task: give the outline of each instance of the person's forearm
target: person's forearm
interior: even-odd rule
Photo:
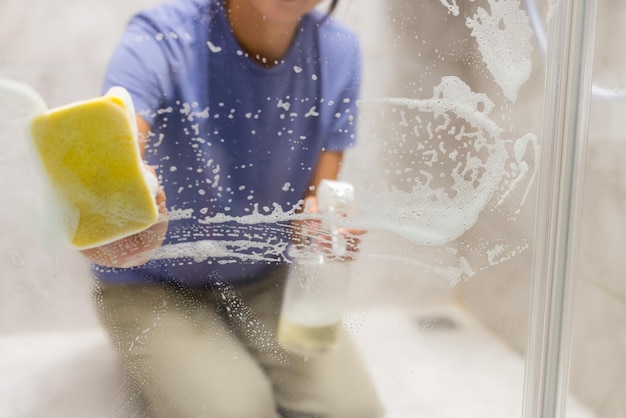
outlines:
[[[305,194],[304,198],[315,195],[318,185],[322,179],[328,179],[332,180],[337,179],[339,174],[343,157],[343,152],[325,151],[320,154],[321,155],[315,168],[307,191]]]

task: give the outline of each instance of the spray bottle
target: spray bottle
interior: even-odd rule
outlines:
[[[304,355],[315,355],[337,347],[339,343],[341,323],[348,296],[350,277],[350,261],[343,261],[348,251],[346,240],[338,231],[336,224],[338,219],[346,214],[351,207],[354,197],[354,189],[350,183],[330,180],[322,180],[317,191],[317,203],[321,218],[321,228],[329,238],[324,251],[313,251],[295,259],[291,268],[285,288],[278,332],[278,340],[285,349]]]

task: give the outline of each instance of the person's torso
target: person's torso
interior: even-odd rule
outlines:
[[[213,0],[195,0],[190,2],[171,3],[135,18],[158,32],[160,52],[166,56],[168,65],[162,101],[157,109],[136,109],[140,113],[151,112],[153,134],[146,148],[145,160],[156,169],[166,194],[170,220],[166,241],[157,258],[143,267],[143,274],[164,274],[193,281],[195,276],[205,274],[203,270],[220,270],[224,276],[240,274],[237,265],[252,264],[244,268],[251,277],[264,265],[284,262],[291,231],[289,222],[273,222],[277,215],[290,212],[300,203],[308,186],[320,153],[325,147],[325,132],[320,116],[322,107],[329,104],[322,98],[321,75],[315,16],[305,16],[289,51],[278,64],[266,68],[247,56],[232,34],[221,4]]]

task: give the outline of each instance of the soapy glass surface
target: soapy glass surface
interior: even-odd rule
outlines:
[[[491,62],[483,77],[496,88],[488,93],[462,75],[439,71],[436,66],[428,68],[438,77],[434,91],[427,82],[420,91],[407,89],[407,94],[367,94],[360,104],[363,116],[356,153],[363,149],[376,157],[357,161],[366,173],[363,177],[353,174],[350,162],[346,163],[345,180],[355,182],[357,211],[350,217],[336,219],[337,225],[367,229],[359,259],[369,266],[376,264],[408,267],[398,294],[413,282],[429,281],[430,277],[420,272],[435,272],[444,287],[452,286],[482,270],[495,266],[523,252],[528,245],[525,240],[516,241],[490,227],[493,217],[512,225],[523,208],[528,190],[532,187],[538,150],[536,138],[531,132],[515,135],[506,116],[515,113],[514,100],[525,80],[524,76],[532,52],[524,31],[516,32],[517,23],[524,23],[520,2],[491,1],[479,18],[465,10],[479,3],[441,0],[434,6],[450,11],[447,21],[466,21],[470,24],[454,46],[466,46],[475,39],[481,55],[469,58]],[[25,236],[34,236],[37,243],[43,243],[44,253],[30,257],[31,242],[28,252],[12,242],[3,253],[3,263],[17,279],[10,293],[25,305],[9,315],[11,323],[34,314],[59,326],[49,307],[56,303],[67,304],[68,293],[78,293],[80,299],[90,303],[87,277],[82,271],[68,279],[64,259],[55,261],[64,243],[61,231],[55,230],[53,207],[44,203],[45,187],[39,184],[39,174],[30,167],[21,124],[23,117],[44,110],[35,103],[27,104],[0,94],[2,125],[12,127],[0,131],[3,153],[0,159],[0,192],[4,202],[0,209],[0,218]],[[164,265],[175,263],[178,257],[190,257],[199,262],[207,262],[208,257],[238,258],[245,261],[283,261],[288,248],[280,245],[234,241],[204,241],[162,247],[154,256]],[[212,217],[183,210],[172,212],[168,218],[173,225],[193,216],[210,226],[230,225],[267,224],[295,235],[294,221],[321,221],[321,216],[276,208],[260,209],[248,216],[233,218],[224,214]],[[54,85],[44,92],[63,102],[68,98],[89,97],[100,80],[90,80],[89,86],[75,94],[60,95],[59,91],[70,89],[73,76],[84,69],[74,70],[75,61],[69,59],[70,68],[59,69],[59,74],[44,74]],[[434,45],[433,33],[417,28],[408,31],[411,39],[407,60],[421,61],[428,59],[417,52]],[[59,31],[46,31],[45,41],[38,25],[34,41],[54,51],[46,41],[53,42]],[[502,38],[517,39],[521,46],[504,51],[495,44]],[[387,279],[395,272],[391,269],[364,273],[365,278]],[[399,45],[391,40],[374,53],[376,60],[387,51]],[[302,257],[313,256],[313,249],[303,246],[291,249]],[[107,37],[93,28],[99,20],[84,19],[99,41]],[[248,328],[263,338],[270,338],[255,322]],[[423,73],[415,71],[409,75],[419,85]],[[173,114],[192,105],[184,102],[179,109],[161,109]],[[72,29],[71,39],[62,44],[64,49],[79,36]],[[43,2],[27,12],[39,9],[42,16],[47,7]],[[5,39],[21,40],[23,31],[20,23],[19,33]],[[126,14],[115,9],[120,27]],[[446,50],[432,61],[449,60]],[[383,33],[390,32],[393,25],[385,19]],[[60,22],[65,9],[57,6],[48,10],[57,10]],[[55,284],[63,298],[47,290]],[[76,320],[76,307],[64,308]],[[366,245],[373,241],[383,241],[381,246]],[[515,73],[504,69],[515,63]],[[247,312],[242,306],[233,316]],[[91,47],[90,51],[104,51],[108,49]],[[378,84],[387,78],[374,76]],[[40,68],[57,68],[43,63]],[[120,405],[128,399],[114,401]],[[246,250],[255,249],[253,256]]]
[[[375,107],[387,118],[397,117],[399,126],[408,127],[419,140],[415,144],[403,140],[393,143],[389,137],[379,142],[409,161],[411,166],[396,170],[399,159],[382,159],[382,164],[389,163],[382,173],[397,184],[399,175],[404,188],[390,187],[383,191],[361,190],[356,196],[368,196],[366,201],[356,201],[357,211],[347,217],[340,213],[325,213],[323,223],[327,229],[310,236],[313,241],[322,236],[333,237],[337,227],[358,230],[382,230],[398,235],[417,245],[442,248],[444,256],[451,265],[443,267],[433,264],[432,269],[454,284],[463,277],[468,277],[476,273],[462,256],[457,258],[444,250],[475,226],[484,210],[499,211],[504,217],[513,220],[526,199],[533,180],[538,147],[536,137],[530,133],[521,138],[506,138],[501,128],[489,118],[494,105],[486,95],[474,92],[458,77],[444,77],[434,92],[433,98],[424,100],[387,98],[361,102],[362,108]],[[155,259],[167,260],[191,255],[197,262],[212,257],[237,257],[243,260],[286,260],[287,247],[271,248],[258,243],[202,241],[164,246],[153,255]],[[312,221],[322,226],[320,214],[294,210],[285,211],[276,206],[271,213],[256,212],[245,216],[219,215],[207,218],[190,210],[170,212],[169,222],[198,216],[200,223],[207,225],[233,223],[243,225],[266,223],[295,235],[304,232],[293,230],[294,221]],[[496,243],[487,254],[489,264],[524,250],[524,244],[508,250],[505,243]],[[292,255],[306,258],[311,248],[296,245],[292,250]],[[253,256],[245,252],[252,246],[260,246],[261,252],[256,251]],[[44,224],[51,221],[41,214],[36,217]],[[428,260],[417,260],[420,265],[428,266]],[[37,105],[34,101],[27,106],[30,110]],[[18,126],[30,119],[27,115]],[[27,97],[25,89],[21,96]]]
[[[504,220],[515,221],[533,183],[539,149],[535,135],[530,133],[510,138],[506,119],[495,119],[495,110],[502,113],[502,106],[514,103],[529,74],[532,54],[531,35],[527,18],[519,2],[487,1],[488,7],[476,7],[475,12],[464,16],[457,1],[442,1],[440,6],[448,10],[451,19],[465,20],[467,38],[475,41],[482,60],[504,98],[475,91],[459,76],[443,76],[430,97],[399,97],[365,98],[360,104],[363,113],[376,114],[375,118],[362,122],[360,147],[373,147],[381,158],[379,167],[373,167],[369,184],[357,184],[356,213],[349,217],[338,217],[334,224],[340,227],[387,232],[398,236],[414,246],[431,248],[422,255],[386,254],[382,256],[431,269],[451,284],[510,258],[525,250],[528,245],[525,241],[511,242],[500,236],[484,236],[477,247],[470,231],[481,226],[481,219],[486,213],[495,214]],[[243,261],[284,261],[288,247],[270,244],[203,240],[198,242],[163,246],[154,256],[165,264],[181,256],[189,256],[201,262],[209,257],[237,258]],[[228,222],[232,225],[267,224],[295,235],[293,221],[320,220],[319,215],[274,207],[268,212],[264,207],[247,216],[233,217],[225,214],[209,217],[183,210],[171,212],[168,220],[174,224],[179,220],[195,217],[201,224],[218,226]],[[34,177],[27,198],[36,198],[35,204],[26,204],[23,196],[17,196],[4,211],[6,217],[26,225],[43,242],[59,241],[52,221],[54,208],[42,202],[41,196],[48,194]],[[28,104],[22,99],[5,101],[5,109],[11,108],[14,113],[3,112],[14,122],[33,115],[37,108],[36,100]],[[24,148],[23,141],[13,141],[24,133],[4,131],[2,139],[11,146]],[[383,123],[397,127],[397,135],[377,136]],[[17,148],[13,154],[24,160],[28,150]],[[182,103],[180,109],[163,109],[170,113],[190,108],[192,104]],[[305,246],[292,249],[304,257],[309,251]],[[11,160],[2,165],[7,174],[11,172]],[[470,248],[471,256],[458,248]],[[380,257],[366,252],[361,257]],[[515,61],[515,71],[508,67]],[[198,119],[204,115],[192,114]],[[32,213],[38,207],[41,213]]]

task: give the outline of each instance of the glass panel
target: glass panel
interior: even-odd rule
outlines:
[[[251,404],[244,383],[260,402],[276,399],[284,416],[299,407],[296,397],[269,391],[267,378],[297,363],[304,369],[318,361],[317,355],[285,354],[275,341],[275,328],[262,325],[256,296],[242,300],[244,292],[275,297],[263,305],[278,313],[281,293],[240,287],[213,275],[243,261],[288,262],[283,234],[296,241],[291,253],[301,269],[349,278],[349,294],[344,316],[345,333],[355,342],[387,416],[521,417],[534,224],[545,61],[521,1],[460,1],[368,0],[366,6],[356,1],[341,0],[334,16],[359,35],[363,63],[357,145],[346,152],[339,179],[354,185],[354,200],[346,218],[299,213],[286,205],[263,202],[244,216],[237,210],[254,206],[228,204],[228,196],[250,197],[250,201],[261,202],[254,190],[236,188],[236,170],[255,166],[222,167],[214,163],[225,140],[217,130],[199,127],[208,120],[238,120],[241,127],[274,111],[280,120],[321,117],[322,105],[351,107],[346,97],[322,97],[324,102],[309,106],[306,97],[298,104],[287,90],[268,97],[240,97],[235,107],[219,101],[211,108],[188,102],[153,109],[162,132],[180,116],[191,123],[176,133],[206,154],[197,155],[219,192],[184,180],[198,161],[175,165],[176,153],[165,154],[158,149],[167,135],[150,138],[146,153],[168,189],[169,228],[178,238],[156,252],[162,284],[117,291],[111,287],[94,294],[94,279],[84,258],[60,239],[51,205],[46,205],[39,173],[31,164],[21,127],[12,122],[26,111],[5,89],[0,97],[1,118],[0,193],[5,204],[0,211],[0,313],[0,416],[23,417],[139,416],[149,407],[160,413],[186,407],[213,408],[218,402],[194,403],[193,394],[213,382],[224,387],[233,370],[250,361],[249,352],[265,354],[262,372],[255,366],[244,368],[255,377],[234,379],[237,391],[219,398],[228,410]],[[53,108],[99,96],[108,62],[131,14],[157,0],[99,2],[11,0],[0,3],[0,54],[0,77],[27,83]],[[314,264],[320,257],[308,244],[319,237],[307,228],[327,219],[347,228],[366,229],[355,261]],[[597,405],[605,392],[582,385],[586,376],[580,351],[575,351],[569,417],[589,417],[619,410],[616,397],[609,408]],[[318,403],[343,417],[351,415],[339,408],[371,407],[366,413],[375,413],[375,397],[349,401],[364,378],[319,385],[329,401]],[[608,171],[604,154],[620,128],[611,126],[592,147],[591,169],[596,163],[597,179]],[[213,287],[200,291],[192,283],[176,284],[182,273],[170,274],[182,261],[202,266],[203,279]],[[199,339],[163,338],[157,348],[146,345],[168,324],[179,333],[188,326]],[[174,194],[189,195],[189,191],[220,200],[223,206],[190,207]],[[260,174],[287,195],[297,182],[277,182],[268,169],[290,162],[274,158]],[[297,150],[315,125],[299,137],[281,126],[270,126],[279,138],[293,138]],[[256,347],[245,351],[224,345],[235,334]],[[607,284],[585,280],[603,305]],[[125,327],[121,320],[106,333],[102,324],[130,309]],[[213,306],[218,306],[232,328],[217,329]],[[234,69],[221,67],[222,85],[236,87],[237,80],[227,80]],[[210,41],[202,43],[213,56],[225,51],[224,45]],[[185,39],[186,33],[158,33],[153,40]],[[215,363],[209,377],[198,375],[210,359]],[[304,66],[292,65],[290,75],[309,74]],[[320,81],[345,79],[343,68]],[[337,231],[323,223],[324,237],[337,237]],[[141,360],[159,354],[152,367],[141,366]],[[195,366],[186,371],[176,367],[189,358]],[[600,234],[585,217],[586,234]],[[603,263],[597,236],[592,253]],[[121,362],[130,352],[135,356],[124,371]],[[548,12],[543,1],[538,12],[544,23]],[[159,64],[157,58],[143,68],[146,74]],[[588,210],[614,211],[614,206],[595,206]],[[331,369],[342,371],[357,355]],[[252,135],[267,131],[261,123]]]
[[[591,71],[595,17],[595,1],[576,3],[555,3],[551,13],[549,41],[547,45],[547,79],[560,81],[547,84],[544,120],[541,171],[542,182],[539,188],[537,213],[545,214],[536,223],[533,282],[531,297],[531,317],[527,358],[527,371],[524,410],[524,417],[563,417],[567,397],[569,362],[572,295],[574,288],[574,267],[578,246],[582,177],[586,151],[589,105],[591,94]],[[533,19],[536,28],[541,29],[540,19]]]

